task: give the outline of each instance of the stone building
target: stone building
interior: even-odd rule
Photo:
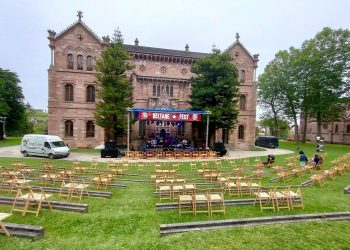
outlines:
[[[95,94],[95,86],[94,58],[99,58],[101,51],[108,46],[108,37],[98,37],[82,20],[82,13],[78,11],[78,20],[57,35],[53,30],[48,31],[49,46],[51,50],[51,63],[48,73],[49,98],[48,105],[48,133],[60,136],[73,147],[92,147],[104,143],[104,129],[94,124]],[[187,43],[184,50],[177,50],[140,46],[137,38],[134,45],[125,45],[125,49],[133,56],[132,62],[135,66],[134,70],[127,74],[132,78],[134,107],[140,108],[172,110],[172,109],[185,110],[190,108],[189,99],[191,88],[189,80],[193,75],[190,71],[191,64],[198,58],[208,55],[207,53],[191,52]],[[258,55],[251,55],[241,42],[237,33],[236,40],[226,51],[232,55],[233,63],[237,66],[240,76],[240,112],[236,129],[229,131],[216,131],[216,141],[228,144],[231,149],[248,149],[254,147],[256,120],[256,91],[255,72],[257,67]],[[131,126],[131,144],[137,147],[146,136],[159,134],[162,130],[171,135],[198,140],[204,140],[205,134],[204,130],[192,128],[192,124],[186,122],[181,124],[138,121]]]
[[[347,105],[342,119],[338,121],[328,122],[322,123],[321,128],[321,135],[324,139],[324,141],[328,143],[345,144],[350,144],[350,105]],[[307,123],[306,134],[306,140],[312,141],[316,141],[317,127],[317,122],[313,119],[308,119]],[[305,121],[301,119],[301,134],[304,134],[303,127]]]

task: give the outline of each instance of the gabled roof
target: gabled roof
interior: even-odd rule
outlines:
[[[72,24],[58,34],[55,38],[56,39],[60,38],[62,36],[68,32],[76,26],[80,24],[81,25],[100,43],[104,43],[103,42],[85,23],[81,20],[78,20]]]
[[[185,57],[198,58],[210,55],[207,53],[195,52],[178,50],[159,48],[142,46],[134,45],[129,45],[125,44],[124,47],[128,52],[139,53],[146,53],[163,55]]]
[[[225,50],[225,52],[227,52],[233,48],[234,47],[240,45],[251,58],[251,59],[255,60],[251,53],[247,50],[243,44],[237,39],[236,41]]]

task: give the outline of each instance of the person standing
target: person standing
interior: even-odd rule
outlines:
[[[302,167],[306,166],[306,165],[308,161],[308,159],[303,151],[301,151],[299,152],[300,158],[299,157],[300,162],[300,166]]]

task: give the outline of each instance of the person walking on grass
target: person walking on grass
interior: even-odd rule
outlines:
[[[306,166],[307,162],[308,162],[308,158],[306,156],[303,151],[301,151],[299,152],[300,158],[299,157],[300,162],[300,166],[302,167]]]

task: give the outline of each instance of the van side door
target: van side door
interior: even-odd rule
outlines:
[[[45,141],[44,144],[44,146],[42,150],[42,154],[47,155],[50,153],[51,153],[51,146],[49,142]]]

